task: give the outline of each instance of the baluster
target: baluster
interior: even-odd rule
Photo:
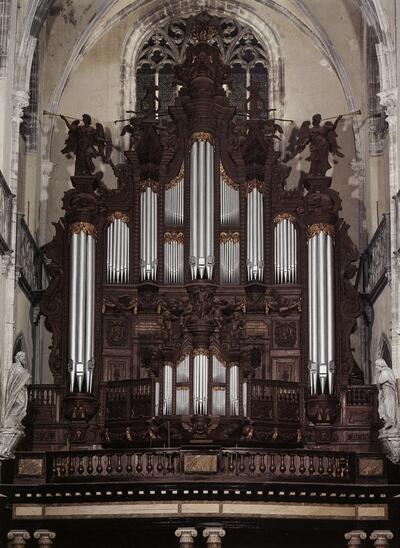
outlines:
[[[304,475],[306,471],[306,467],[304,461],[304,455],[300,455],[300,462],[299,471],[301,475]]]
[[[97,455],[97,465],[96,470],[97,474],[101,475],[103,471],[102,461],[102,457],[101,455]]]
[[[276,472],[275,457],[272,453],[270,461],[271,460],[269,469],[272,474],[274,474]]]
[[[235,467],[233,455],[234,454],[230,453],[228,455],[228,469],[231,473],[232,472],[235,470]]]
[[[333,472],[332,457],[328,456],[328,457],[327,474],[332,476]]]
[[[292,455],[290,457],[290,464],[289,471],[292,475],[293,474],[296,472],[295,461],[295,457],[296,456]]]
[[[152,455],[151,454],[147,454],[147,460],[146,469],[149,474],[151,474],[153,470],[152,457]]]
[[[322,475],[324,472],[323,460],[323,456],[318,456],[319,464],[318,463],[318,468],[317,470],[320,475]]]
[[[239,465],[238,469],[240,473],[243,473],[245,470],[244,456],[241,453],[239,456]]]
[[[169,453],[167,455],[167,471],[168,473],[172,473],[174,470],[173,464],[172,455],[173,454]]]
[[[60,473],[62,477],[65,477],[66,473],[66,460],[64,456],[63,458],[62,456],[61,461]]]
[[[335,476],[337,477],[341,477],[341,466],[340,459],[341,458],[337,457],[335,459]]]
[[[117,463],[116,470],[119,475],[122,471],[122,465],[121,461],[122,457],[119,453],[117,456]]]
[[[279,469],[282,474],[286,472],[285,457],[285,455],[280,455],[280,464]]]
[[[138,453],[137,458],[136,470],[139,474],[143,471],[142,460],[142,455]]]
[[[266,472],[265,457],[264,455],[261,455],[260,458],[261,461],[259,467],[260,472],[263,474]]]
[[[57,457],[53,459],[52,474],[53,478],[59,477],[58,476],[58,459]]]
[[[255,463],[255,455],[251,455],[250,458],[249,471],[252,473],[254,473],[256,468]]]
[[[128,474],[132,473],[133,469],[132,464],[132,456],[131,454],[127,454],[127,460],[126,471]]]
[[[78,467],[77,472],[78,470],[78,474],[82,475],[84,473],[83,458],[82,456],[79,456],[78,461]]]
[[[158,455],[157,460],[157,464],[156,466],[157,472],[161,473],[162,472],[164,467],[163,466],[162,459],[161,455]]]
[[[350,475],[350,467],[349,458],[347,457],[345,457],[345,464],[344,473],[344,477],[348,478]]]
[[[111,455],[107,455],[107,460],[106,471],[109,476],[112,472],[112,462],[111,464],[112,457]]]
[[[314,458],[313,456],[309,456],[309,469],[308,467],[309,475],[311,476],[313,475],[315,471],[314,462]]]
[[[74,474],[75,470],[74,458],[73,456],[69,456],[68,459],[68,470],[69,476],[72,476]]]
[[[87,468],[87,473],[90,475],[94,474],[93,473],[93,459],[92,455],[89,455],[87,458],[87,463],[88,461]]]

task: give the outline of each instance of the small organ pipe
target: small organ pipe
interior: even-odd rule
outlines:
[[[84,366],[84,361],[85,357],[84,350],[85,325],[86,299],[86,282],[85,278],[86,270],[86,258],[87,253],[86,244],[87,239],[85,231],[81,231],[79,234],[79,253],[78,276],[78,284],[77,321],[77,355],[76,374],[78,386],[78,391],[81,392],[83,388]]]
[[[294,224],[292,215],[288,213],[281,213],[275,217],[274,240],[274,261],[275,283],[282,284],[291,283],[295,283],[297,279],[297,256],[296,233],[296,229]]]
[[[128,217],[124,214],[120,212],[114,212],[109,219],[110,222],[107,228],[107,283],[128,283],[129,279],[129,234]]]
[[[76,351],[76,342],[77,328],[76,324],[77,316],[77,296],[78,274],[78,264],[79,242],[79,234],[72,233],[71,237],[70,252],[70,276],[69,299],[69,362],[70,384],[70,389],[72,393],[75,387],[76,365],[77,358]]]

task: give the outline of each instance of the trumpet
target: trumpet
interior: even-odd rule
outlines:
[[[63,117],[68,119],[75,120],[79,119],[81,117],[76,117],[68,116],[56,113],[53,113],[46,110],[43,110],[43,115],[54,116],[60,117],[63,116]]]
[[[351,112],[344,114],[341,115],[343,117],[355,115],[361,115],[361,109],[359,109],[359,110]],[[322,121],[326,121],[336,119],[339,115],[335,115],[337,116],[333,116],[326,118],[320,120]]]

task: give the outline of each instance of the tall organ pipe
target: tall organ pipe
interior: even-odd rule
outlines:
[[[70,226],[71,237],[70,250],[70,263],[69,312],[69,323],[68,366],[70,377],[70,391],[87,392],[92,391],[92,380],[94,364],[94,313],[95,291],[95,229],[90,223],[78,222]]]
[[[129,283],[129,228],[128,224],[129,220],[128,216],[120,212],[114,212],[108,219],[109,225],[107,229],[107,283]]]
[[[333,226],[319,223],[308,227],[309,304],[310,329],[309,334],[309,356],[310,386],[312,394],[325,393],[333,394],[335,365],[334,358],[334,297],[333,240],[334,230]]]
[[[172,284],[179,284],[183,283],[184,269],[183,259],[184,255],[184,237],[182,232],[166,232],[164,235],[164,277],[165,283]]]
[[[141,280],[156,280],[157,270],[157,215],[158,193],[158,184],[150,179],[141,184],[140,207],[141,212],[140,229],[141,233],[140,242],[140,253],[141,275]]]
[[[220,244],[221,282],[224,283],[239,283],[240,275],[239,244],[239,232],[222,232],[220,236]]]
[[[255,180],[248,183],[247,192],[247,268],[249,281],[262,281],[264,277],[264,266],[263,219],[263,201],[262,184]]]
[[[296,283],[297,279],[297,238],[296,229],[294,223],[294,217],[289,213],[281,213],[275,217],[274,221],[275,225],[274,230],[274,261],[275,283],[281,284]]]
[[[190,212],[190,266],[192,279],[198,278],[203,279],[206,274],[208,279],[212,278],[214,263],[214,161],[214,151],[210,134],[200,133],[191,146],[190,159],[190,187],[191,191]]]
[[[197,351],[194,356],[193,363],[193,407],[195,415],[202,415],[207,414],[208,386],[208,353]]]
[[[173,368],[171,363],[168,362],[164,364],[163,373],[163,406],[162,411],[163,415],[168,415],[172,414],[172,393],[173,381],[172,383],[173,375]]]

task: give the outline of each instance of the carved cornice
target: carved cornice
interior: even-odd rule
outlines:
[[[239,243],[240,239],[240,235],[239,232],[234,232],[230,231],[228,232],[221,232],[220,237],[220,243],[224,244],[228,242]]]
[[[246,183],[246,192],[247,194],[251,192],[255,189],[256,189],[261,193],[265,192],[264,191],[264,183],[258,179],[254,178]]]
[[[140,190],[141,192],[145,192],[147,188],[151,188],[152,191],[158,194],[159,192],[159,184],[158,182],[151,179],[147,179],[143,181],[141,181],[140,186]]]
[[[292,214],[287,212],[283,212],[278,214],[274,217],[274,223],[277,224],[284,220],[287,220],[294,224],[295,220],[295,216]]]
[[[168,243],[169,244],[172,242],[176,242],[182,244],[184,243],[184,234],[181,232],[166,232],[164,235],[164,243]]]
[[[309,225],[307,228],[307,239],[310,239],[314,237],[314,236],[318,236],[320,233],[324,233],[325,235],[333,237],[335,234],[335,230],[334,225],[326,223],[314,223],[316,224]]]
[[[122,221],[123,223],[128,224],[129,224],[129,216],[125,213],[119,211],[115,211],[117,212],[113,212],[107,219],[107,223],[111,223],[118,219]]]
[[[211,144],[212,145],[214,145],[214,138],[211,133],[207,132],[193,132],[190,138],[190,144],[193,144],[194,142],[201,141],[205,141]]]

